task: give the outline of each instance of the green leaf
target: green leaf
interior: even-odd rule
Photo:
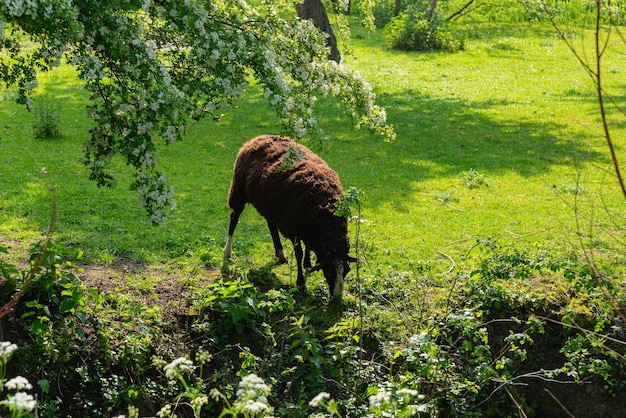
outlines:
[[[87,321],[87,316],[85,312],[80,311],[76,311],[75,314],[78,319],[83,323],[86,323]]]
[[[41,389],[41,390],[44,394],[48,394],[49,393],[50,385],[49,381],[46,379],[41,379],[37,381],[37,383]]]
[[[75,307],[76,305],[75,301],[71,298],[64,298],[61,303],[59,310],[59,313],[63,313],[72,311]]]
[[[376,386],[368,386],[366,390],[366,397],[380,393],[379,392],[379,388]]]

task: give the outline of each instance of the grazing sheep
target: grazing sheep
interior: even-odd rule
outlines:
[[[316,254],[317,264],[311,271],[322,269],[331,295],[342,296],[344,279],[350,269],[347,263],[357,261],[348,255],[347,218],[335,216],[335,205],[343,193],[338,175],[321,158],[305,147],[286,137],[263,135],[246,142],[239,151],[234,166],[234,173],[228,198],[228,205],[232,210],[227,241],[224,251],[225,260],[232,256],[232,236],[240,215],[247,203],[252,204],[267,221],[274,245],[276,256],[281,263],[287,262],[279,236],[279,231],[293,242],[297,263],[297,285],[300,290],[306,288],[303,270],[303,253],[301,242],[305,244],[304,267],[310,268],[310,249]],[[291,165],[284,166],[285,156],[297,154],[301,157]]]

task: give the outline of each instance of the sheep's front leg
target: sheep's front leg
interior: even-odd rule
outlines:
[[[239,217],[242,211],[233,210],[230,217],[230,221],[227,240],[224,250],[224,259],[229,260],[232,256],[232,240],[234,231],[238,222]]]
[[[280,264],[288,263],[288,260],[284,252],[277,227],[275,223],[268,221],[267,222],[273,242],[275,250],[275,254]]]
[[[296,238],[293,240],[294,250],[296,256],[297,264],[297,282],[296,282],[298,289],[303,291],[306,290],[306,286],[302,264],[303,254],[302,245],[300,240]]]
[[[304,259],[303,264],[305,271],[310,271],[312,267],[310,255],[311,252],[309,248],[305,245]]]

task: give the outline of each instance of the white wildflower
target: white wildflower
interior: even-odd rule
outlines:
[[[17,376],[9,380],[5,383],[5,387],[10,390],[20,391],[23,390],[28,390],[32,389],[32,386],[27,379],[21,376]]]
[[[326,392],[321,392],[313,398],[309,403],[309,406],[313,407],[317,407],[321,405],[326,401],[330,399],[330,394]]]
[[[168,126],[164,134],[165,140],[169,143],[173,143],[176,139],[177,138],[176,133],[176,127],[171,125],[169,126]]]
[[[149,122],[138,124],[137,131],[138,134],[141,135],[145,134],[147,132],[153,128],[154,126],[152,122],[148,121]]]
[[[14,351],[18,348],[16,344],[14,344],[4,341],[6,342],[0,342],[0,361],[5,361],[9,359],[12,355]]]
[[[386,404],[387,403],[391,401],[391,393],[383,390],[382,390],[377,394],[372,395],[367,399],[369,399],[370,407],[373,408],[380,408]]]
[[[239,388],[237,392],[237,397],[254,397],[258,395],[258,394],[265,395],[270,393],[271,389],[268,385],[266,385],[263,379],[259,377],[255,374],[248,374],[250,375],[244,376],[239,384]]]
[[[294,124],[293,129],[295,134],[298,138],[302,138],[303,137],[307,134],[307,130],[304,125],[304,122],[302,118],[299,118],[294,121]]]
[[[402,388],[397,391],[396,394],[400,396],[415,397],[416,397],[420,394],[419,393],[417,390],[406,388]]]
[[[180,357],[167,364],[164,368],[165,373],[168,378],[174,378],[185,372],[190,372],[194,370],[193,363],[192,361],[184,357]]]
[[[32,411],[36,406],[37,402],[32,395],[22,392],[18,392],[13,395],[2,401],[0,403],[6,406],[9,410],[16,411],[19,413],[24,413]]]
[[[259,415],[264,412],[269,410],[270,409],[268,405],[264,402],[248,400],[244,405],[243,408],[244,411],[253,415]]]
[[[202,407],[204,405],[208,403],[208,397],[206,396],[201,396],[194,398],[191,402],[191,404],[194,409],[198,409]]]
[[[156,417],[161,418],[170,418],[173,416],[171,411],[171,407],[170,404],[167,404],[164,406],[157,412]]]

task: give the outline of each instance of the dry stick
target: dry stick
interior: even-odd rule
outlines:
[[[519,404],[513,395],[508,389],[509,388],[505,388],[505,391],[512,401],[517,409],[519,414],[520,414],[520,418],[527,418],[527,416],[523,410],[523,409]]]
[[[49,186],[49,192],[51,193],[53,206],[50,225],[43,245],[40,253],[29,270],[28,276],[20,288],[11,298],[7,303],[0,307],[0,319],[12,312],[13,309],[24,294],[35,275],[39,270],[44,260],[46,251],[51,241],[57,218],[57,207],[56,196],[53,188]]]
[[[446,202],[444,199],[440,198],[435,198],[441,203],[449,207],[454,210],[458,211],[459,212],[465,212],[465,210],[458,208]]]
[[[601,0],[596,0],[596,24],[595,35],[596,57],[596,86],[602,122],[606,140],[610,151],[615,171],[623,195],[626,199],[626,186],[623,179],[609,128],[607,118],[605,111],[603,90],[602,87],[602,78],[601,60],[608,43],[608,35],[607,38],[606,43],[602,48],[602,53],[600,50],[600,32],[601,4]]]
[[[364,317],[363,306],[363,288],[362,281],[360,273],[359,263],[357,260],[356,265],[356,270],[359,299],[359,356],[361,360],[363,360],[363,352],[364,354],[363,345],[364,334],[363,321]],[[356,237],[355,238],[355,255],[358,261],[360,258],[359,244],[360,230],[360,226],[362,218],[361,203],[359,200],[357,204],[358,213],[357,222],[355,228]],[[362,361],[360,362],[362,365]]]
[[[605,95],[602,85],[602,57],[608,45],[608,35],[606,40],[602,46],[601,43],[600,35],[601,29],[601,16],[602,0],[596,0],[595,50],[595,69],[589,65],[577,51],[553,19],[547,6],[543,3],[544,9],[549,16],[550,22],[560,38],[563,40],[570,51],[585,70],[594,83],[598,97],[599,107],[605,137],[611,156],[616,176],[623,195],[626,199],[626,186],[622,176],[618,159],[615,150],[608,122],[604,103]]]
[[[551,392],[549,389],[545,388],[544,389],[552,398],[563,410],[569,417],[574,418],[576,417],[570,412],[569,411]]]
[[[476,409],[487,402],[497,393],[502,389],[506,390],[506,386],[512,385],[523,386],[528,386],[528,383],[518,382],[517,381],[523,379],[538,379],[547,382],[562,384],[578,384],[577,382],[571,381],[562,381],[544,377],[544,370],[540,371],[531,372],[520,375],[504,380],[496,378],[490,378],[491,381],[498,383],[498,386],[492,390],[489,396],[472,407],[471,409]],[[554,373],[560,370],[558,369],[553,370]]]

